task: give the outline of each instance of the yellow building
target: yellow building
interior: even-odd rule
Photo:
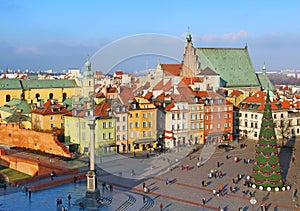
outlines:
[[[64,107],[56,101],[50,100],[47,101],[47,102],[33,110],[32,111],[31,115],[32,129],[36,130],[49,131],[50,131],[55,128],[60,129],[64,128],[64,114],[67,114],[69,111]]]
[[[102,101],[101,103],[94,106],[95,126],[95,149],[97,155],[101,155],[113,153],[115,152],[115,142],[116,144],[115,135],[115,120],[112,116],[110,105],[106,101]],[[65,116],[65,140],[70,143],[78,145],[78,151],[81,153],[89,153],[91,134],[89,123],[89,118],[90,114],[88,110],[75,110],[74,114],[69,114]]]
[[[128,151],[133,151],[133,152],[149,150],[156,147],[158,138],[156,127],[157,119],[157,108],[150,102],[146,99],[141,96],[137,96],[130,104],[128,120]]]
[[[49,99],[54,99],[61,103],[66,99],[76,95],[81,95],[81,88],[77,85],[76,81],[72,79],[66,80],[48,80],[26,79],[0,79],[0,106],[2,106],[14,98],[26,100],[30,104],[35,104],[36,106],[40,106]]]

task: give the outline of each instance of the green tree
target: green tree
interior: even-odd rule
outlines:
[[[272,188],[279,187],[279,188],[283,186],[283,182],[281,172],[281,168],[278,151],[277,144],[277,140],[274,127],[275,125],[272,117],[272,113],[269,94],[268,90],[267,94],[261,126],[258,143],[256,145],[256,150],[255,161],[253,167],[252,175],[251,179],[251,183],[256,185],[257,187],[261,186],[265,188],[270,187]]]

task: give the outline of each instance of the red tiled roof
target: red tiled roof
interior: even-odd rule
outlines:
[[[123,75],[123,72],[121,71],[116,71],[115,74],[118,75]]]
[[[53,102],[50,100],[49,100],[43,104],[43,106],[37,108],[32,111],[32,113],[34,113],[44,115],[62,114],[65,114],[69,112],[63,105],[56,103],[58,102]]]
[[[231,94],[228,96],[233,97],[237,97],[243,94],[243,92],[239,90],[233,90]]]
[[[152,92],[148,92],[144,97],[145,99],[150,100],[152,98],[153,94]]]
[[[250,103],[259,103],[257,110],[261,111],[264,110],[264,106],[266,101],[265,99],[267,94],[265,92],[261,91],[254,93],[253,95],[246,98],[240,103],[239,107],[243,104],[242,108],[246,108],[247,105],[246,104]],[[272,110],[276,110],[279,109],[277,105],[275,104],[276,100],[274,98],[274,100],[270,102]],[[247,103],[245,104],[243,103]]]
[[[180,74],[181,69],[182,65],[180,64],[161,64],[162,69],[166,75],[175,76],[179,76]]]
[[[164,85],[165,79],[163,79],[159,81],[153,88],[153,90],[161,90],[165,92],[169,91],[172,87],[172,81],[171,79],[167,79],[167,81]]]

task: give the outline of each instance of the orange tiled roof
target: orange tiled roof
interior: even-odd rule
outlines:
[[[43,106],[37,108],[32,111],[32,113],[34,113],[44,115],[62,114],[65,114],[69,112],[63,105],[59,104],[56,102],[52,103],[52,102],[53,101],[49,100],[43,104]]]
[[[182,65],[183,64],[161,64],[161,66],[163,70],[166,75],[175,76],[179,76],[180,74],[181,69]]]
[[[231,94],[228,96],[233,97],[238,97],[243,94],[243,92],[239,90],[233,90]]]

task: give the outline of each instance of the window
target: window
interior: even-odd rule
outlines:
[[[54,120],[54,116],[51,115],[50,118],[50,120]]]
[[[218,123],[217,126],[218,129],[220,129],[220,123]]]
[[[229,115],[228,113],[227,118],[230,118],[230,114]]]
[[[133,128],[133,123],[131,121],[129,124],[130,129],[131,128]]]
[[[50,124],[50,127],[53,128],[54,128],[54,124]]]
[[[143,122],[143,128],[146,128],[147,126],[147,122]]]
[[[277,117],[276,113],[275,115],[274,113],[274,119],[278,118]]]
[[[118,106],[116,109],[116,112],[120,112],[120,108]]]
[[[135,116],[137,119],[139,117],[139,113],[136,113]]]
[[[140,136],[140,134],[137,130],[136,134],[136,138],[139,138]]]
[[[208,125],[205,125],[205,129],[208,130]]]
[[[152,128],[152,122],[150,120],[148,123],[148,127],[151,128]]]
[[[249,117],[248,116],[247,112],[246,114],[245,112],[245,118]]]
[[[227,128],[227,123],[225,121],[224,126],[224,128]]]
[[[285,117],[283,116],[285,115],[281,114],[281,118]]]
[[[203,123],[201,122],[200,124],[200,128],[203,129]]]
[[[123,125],[122,128],[123,131],[127,130],[126,129],[126,125]]]
[[[210,124],[210,129],[213,129],[213,124]]]
[[[129,115],[131,119],[133,116],[133,114],[131,113]]]
[[[149,112],[148,114],[150,119],[151,117],[152,119],[152,112]]]
[[[113,123],[111,122],[109,122],[109,128],[112,128],[113,127]]]
[[[119,142],[120,139],[120,135],[116,135],[118,136],[116,137]]]
[[[127,140],[125,133],[124,135],[123,133],[122,138],[123,140]]]
[[[126,116],[123,116],[123,122],[127,121],[126,120]]]
[[[143,133],[143,137],[147,137],[147,135],[146,131],[141,132]]]
[[[103,122],[103,128],[105,129],[107,127],[106,122]]]
[[[245,127],[248,127],[248,122],[246,120],[245,125]]]
[[[208,116],[206,116],[206,120],[208,120]]]
[[[120,126],[117,126],[117,131],[120,131]]]
[[[130,132],[130,138],[134,138],[134,133],[132,132]]]
[[[120,121],[120,117],[116,117],[116,121],[119,122]]]
[[[111,132],[109,132],[109,139],[113,139],[113,133]]]
[[[148,137],[151,137],[152,135],[152,131],[148,131]]]
[[[172,120],[175,120],[175,115],[176,114],[172,113]]]
[[[10,95],[6,95],[6,102],[9,102],[11,100],[11,96]]]
[[[210,119],[211,120],[213,120],[213,116],[211,114]]]
[[[135,127],[138,128],[139,128],[139,122],[135,122]]]
[[[84,122],[82,122],[82,128],[83,130],[86,126],[86,123]]]
[[[106,140],[107,138],[107,137],[106,133],[103,133],[103,139]]]
[[[147,118],[147,114],[145,113],[143,113],[143,118]]]

